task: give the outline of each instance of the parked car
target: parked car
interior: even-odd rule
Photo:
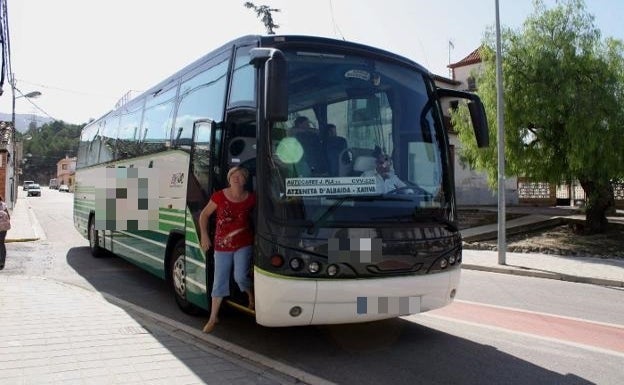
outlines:
[[[28,185],[27,196],[41,196],[41,192],[40,185],[35,183],[31,183],[33,184]]]
[[[24,181],[23,186],[23,191],[28,191],[29,185],[36,183],[33,181]]]
[[[68,185],[63,184],[59,186],[59,191],[62,192],[69,192],[69,188]]]

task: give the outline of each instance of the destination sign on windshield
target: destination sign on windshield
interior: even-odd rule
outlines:
[[[286,178],[286,196],[294,197],[295,196],[322,196],[345,195],[365,195],[378,194],[375,177],[315,177],[311,178]]]

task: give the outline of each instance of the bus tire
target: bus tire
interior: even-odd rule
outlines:
[[[92,256],[98,258],[103,256],[104,251],[99,245],[99,232],[95,228],[95,220],[93,216],[91,216],[89,221],[88,230],[88,235],[89,245],[90,251]]]
[[[185,244],[183,240],[176,241],[176,243],[172,251],[169,266],[169,275],[172,289],[178,307],[185,313],[191,315],[196,315],[200,313],[201,309],[188,301],[186,297],[186,278],[185,255]]]

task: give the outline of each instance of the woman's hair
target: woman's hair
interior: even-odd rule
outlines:
[[[229,183],[230,177],[236,172],[240,172],[245,179],[245,181],[247,181],[249,177],[249,172],[246,168],[238,166],[234,166],[228,171],[227,178],[228,183]]]

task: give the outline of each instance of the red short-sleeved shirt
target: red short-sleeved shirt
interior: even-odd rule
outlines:
[[[216,230],[214,246],[215,251],[233,251],[253,244],[253,233],[251,227],[251,214],[256,202],[256,198],[254,192],[249,192],[247,197],[244,201],[238,202],[233,202],[227,199],[223,191],[222,189],[212,195],[211,200],[217,205],[216,214]]]

